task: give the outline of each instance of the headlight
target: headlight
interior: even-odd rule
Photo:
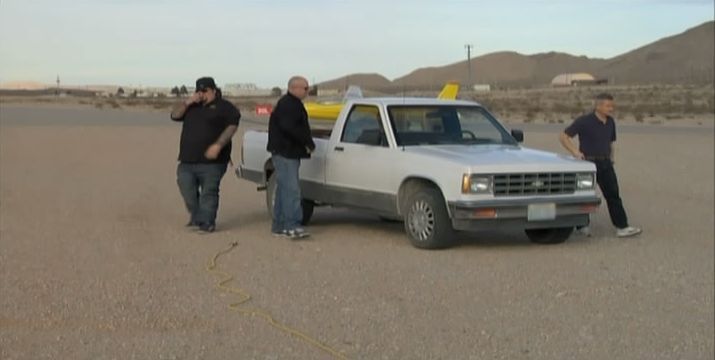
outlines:
[[[577,189],[582,190],[593,189],[595,181],[594,180],[594,174],[590,173],[581,173],[576,176]]]
[[[481,175],[477,175],[463,174],[462,193],[469,194],[490,194],[492,191],[492,180],[491,176]]]

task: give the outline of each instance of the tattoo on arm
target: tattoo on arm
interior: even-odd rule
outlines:
[[[225,128],[225,129],[221,134],[217,140],[216,143],[223,147],[229,142],[237,130],[238,126],[236,125],[230,125]]]

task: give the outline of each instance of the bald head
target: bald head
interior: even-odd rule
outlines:
[[[289,79],[288,85],[288,92],[294,96],[295,96],[302,100],[308,95],[309,85],[307,79],[301,76],[294,76]]]

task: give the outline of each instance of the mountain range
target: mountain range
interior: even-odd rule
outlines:
[[[582,72],[588,73],[599,79],[606,79],[609,83],[622,85],[637,84],[713,84],[715,44],[715,22],[710,21],[676,35],[664,38],[628,52],[609,59],[590,58],[585,56],[576,56],[564,53],[552,52],[527,55],[509,51],[491,53],[471,59],[471,70],[474,84],[489,84],[493,86],[518,86],[522,87],[545,86],[558,74]],[[320,83],[317,87],[328,89],[342,89],[349,85],[357,85],[369,90],[385,91],[403,89],[434,89],[449,81],[458,81],[463,84],[468,82],[467,60],[442,66],[421,68],[392,80],[375,73],[352,74]]]

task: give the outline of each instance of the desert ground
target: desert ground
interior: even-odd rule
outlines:
[[[233,284],[254,296],[246,307],[262,309],[280,322],[309,335],[351,359],[712,359],[714,355],[714,138],[712,113],[697,121],[657,124],[629,121],[620,125],[616,165],[623,197],[632,224],[645,228],[641,237],[616,239],[604,205],[593,218],[593,237],[574,236],[564,244],[549,246],[532,245],[520,231],[461,234],[459,246],[441,251],[423,251],[410,246],[399,223],[386,223],[369,214],[319,207],[311,225],[312,239],[297,242],[270,236],[264,198],[254,184],[237,179],[229,170],[223,181],[217,233],[203,236],[183,227],[187,219],[174,178],[180,125],[169,121],[166,108],[142,109],[2,102],[0,112],[0,359],[331,359],[332,355],[273,327],[257,316],[245,316],[227,308],[238,297],[216,288],[219,277],[204,270],[215,253],[238,241],[238,247],[219,258],[218,267],[234,277]],[[561,152],[556,137],[565,124],[542,122],[510,122],[506,125],[525,129],[527,146]],[[238,159],[242,131],[265,127],[266,119],[246,114],[235,140],[234,159]]]
[[[581,114],[592,110],[592,100],[598,93],[607,92],[615,96],[617,104],[617,119],[622,123],[661,125],[688,125],[711,126],[715,110],[715,88],[712,83],[704,85],[617,85],[561,87],[499,88],[484,92],[460,90],[458,99],[476,101],[484,105],[500,119],[508,121],[541,124],[565,124]],[[0,103],[19,104],[36,107],[58,107],[108,109],[147,112],[166,113],[177,100],[173,97],[136,97],[129,95],[92,96],[85,89],[85,96],[32,95],[28,92],[0,90]],[[228,97],[228,99],[246,113],[253,113],[256,104],[274,104],[278,98],[274,96]],[[363,89],[365,96],[404,96],[435,97],[441,89],[440,85],[430,89],[386,92]],[[329,96],[311,96],[305,101],[342,101],[342,95]]]

